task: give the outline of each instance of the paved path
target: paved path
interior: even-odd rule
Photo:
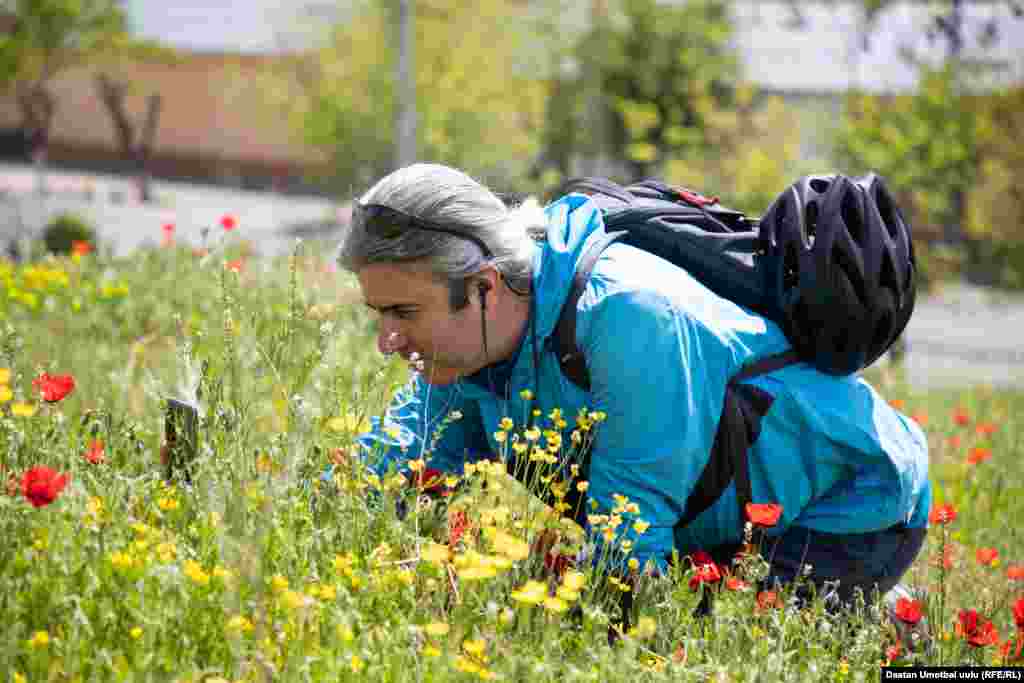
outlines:
[[[175,222],[179,239],[198,244],[204,227],[218,234],[217,222],[225,212],[238,216],[238,235],[252,241],[260,253],[273,256],[292,249],[297,235],[336,237],[341,208],[337,203],[317,197],[295,197],[168,182],[153,183],[159,203],[145,206],[124,200],[132,194],[131,185],[124,177],[51,173],[48,178],[54,192],[42,199],[30,192],[37,181],[30,167],[0,163],[0,244],[24,233],[36,233],[48,218],[63,210],[76,211],[90,218],[99,229],[101,238],[119,255],[144,245],[159,243],[161,224]],[[906,333],[909,344],[906,365],[910,382],[917,387],[986,383],[1024,388],[1024,295],[1010,296],[958,284],[919,300]],[[86,198],[85,189],[91,187],[91,198]]]

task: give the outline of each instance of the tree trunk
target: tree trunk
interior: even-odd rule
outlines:
[[[55,99],[43,84],[19,87],[17,95],[22,117],[22,125],[28,140],[29,156],[35,168],[37,180],[37,192],[42,195],[45,191],[45,177],[49,138],[56,106]]]
[[[125,109],[124,100],[127,85],[112,80],[105,74],[99,74],[97,78],[97,86],[102,100],[110,113],[124,158],[132,165],[135,175],[140,201],[147,202],[152,200],[150,162],[163,98],[158,94],[150,94],[146,99],[146,113],[141,130],[137,132]]]

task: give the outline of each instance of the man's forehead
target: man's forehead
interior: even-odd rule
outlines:
[[[423,304],[436,298],[438,289],[443,287],[430,273],[406,266],[391,264],[372,264],[360,270],[357,274],[361,287],[365,303],[372,308],[380,309]]]

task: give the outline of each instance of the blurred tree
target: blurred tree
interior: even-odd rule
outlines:
[[[846,112],[836,142],[838,160],[852,171],[875,170],[888,177],[898,192],[908,199],[904,204],[922,234],[929,232],[941,238],[945,244],[966,251],[969,271],[983,266],[982,236],[977,221],[972,219],[970,195],[982,177],[989,155],[1003,144],[1015,145],[1015,141],[998,139],[999,128],[992,125],[992,111],[985,99],[1001,99],[1006,90],[979,87],[992,67],[990,60],[966,57],[963,49],[969,38],[982,52],[999,41],[999,23],[994,17],[972,22],[967,21],[968,6],[983,3],[964,0],[929,2],[916,2],[930,9],[930,18],[921,29],[929,44],[945,42],[945,55],[938,66],[906,47],[901,52],[918,69],[919,81],[918,91],[908,96],[878,96],[855,91],[848,95]],[[894,0],[863,0],[866,20],[863,47],[870,48],[868,37],[876,19]],[[1012,0],[1005,3],[1018,18],[1024,15],[1020,3]],[[987,89],[992,94],[987,98],[979,95]]]
[[[655,0],[609,0],[592,7],[591,26],[564,60],[571,67],[552,78],[545,134],[546,159],[564,176],[572,173],[571,160],[574,156],[606,152],[624,168],[622,181],[658,173],[667,159],[704,154],[717,143],[706,135],[711,119],[726,114],[733,105],[739,64],[732,45],[728,3],[723,0],[694,0],[681,5],[660,3]],[[602,108],[604,125],[596,129],[587,122],[595,120],[594,107]],[[601,138],[607,137],[607,149],[602,149]],[[595,98],[595,84],[600,86]]]
[[[524,169],[535,154],[543,112],[543,90],[525,46],[531,26],[521,5],[500,0],[481,0],[470,4],[453,0],[419,0],[415,11],[417,134],[418,159],[454,165],[498,185],[508,185],[524,175]],[[395,78],[398,3],[393,0],[364,0],[354,5],[347,21],[332,31],[329,44],[305,59],[295,59],[275,90],[306,141],[326,152],[332,158],[330,181],[337,191],[348,194],[394,168],[395,156],[396,85]]]
[[[24,131],[29,142],[30,156],[41,170],[45,163],[51,126],[57,104],[48,84],[54,77],[68,68],[89,62],[128,43],[125,15],[117,0],[8,0],[0,5],[0,10],[13,18],[7,31],[0,34],[0,89],[13,90],[20,107]]]

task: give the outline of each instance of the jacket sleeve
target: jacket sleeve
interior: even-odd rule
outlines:
[[[586,316],[581,316],[580,341],[587,359],[591,380],[591,400],[607,417],[597,430],[590,462],[588,495],[595,499],[602,514],[619,514],[622,520],[614,536],[605,529],[594,529],[593,536],[602,544],[632,540],[632,554],[644,567],[650,559],[662,570],[674,547],[674,526],[683,514],[685,503],[707,461],[722,404],[729,362],[709,350],[722,345],[707,337],[712,334],[699,321],[674,307],[668,298],[651,291],[619,291],[596,302]],[[625,508],[639,511],[632,514],[622,514]]]
[[[372,430],[358,438],[359,452],[365,463],[380,477],[393,468],[398,472],[407,473],[406,462],[424,457],[429,468],[461,474],[463,463],[478,458],[488,447],[476,402],[464,400],[457,385],[439,387],[430,385],[417,374],[394,395],[384,416],[371,418]]]

